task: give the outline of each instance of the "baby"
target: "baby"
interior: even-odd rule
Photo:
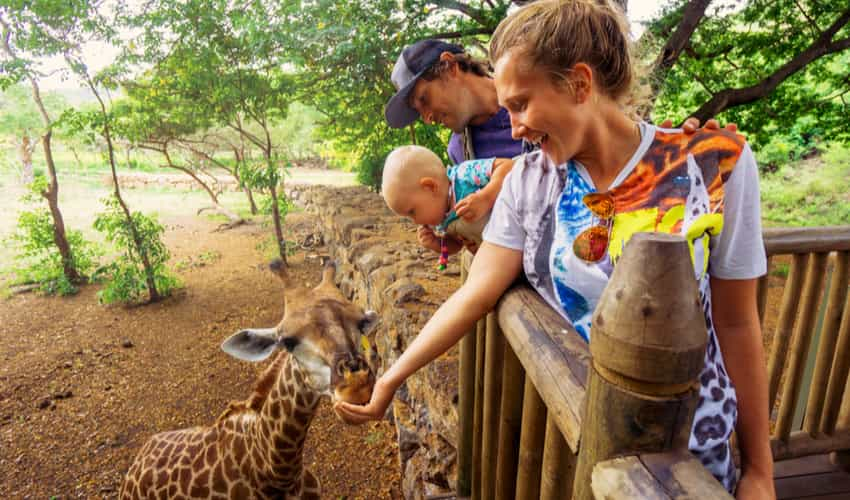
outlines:
[[[473,252],[481,242],[481,234],[501,188],[503,180],[513,166],[513,160],[497,158],[466,161],[446,169],[437,155],[423,146],[410,146],[398,147],[390,153],[385,162],[382,179],[382,195],[391,210],[397,214],[408,217],[421,226],[418,233],[419,242],[424,247],[441,253],[440,265],[443,269],[448,255],[458,252],[465,244]]]

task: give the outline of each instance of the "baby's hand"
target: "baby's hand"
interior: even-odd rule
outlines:
[[[424,225],[419,227],[417,234],[417,238],[420,245],[425,248],[438,253],[441,251],[439,239],[430,227]]]
[[[485,194],[480,191],[469,195],[455,205],[454,210],[459,217],[469,222],[473,222],[480,219],[492,209],[495,200],[493,200]]]

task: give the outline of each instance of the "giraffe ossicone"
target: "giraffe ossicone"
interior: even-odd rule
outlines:
[[[371,353],[362,353],[362,338],[379,319],[376,313],[362,309],[346,300],[334,283],[335,266],[326,263],[321,284],[311,290],[292,284],[280,260],[269,266],[284,282],[284,318],[275,328],[243,329],[222,342],[222,350],[239,359],[254,362],[275,358],[258,379],[254,391],[247,400],[231,403],[212,425],[155,434],[143,445],[126,475],[119,497],[123,500],[147,498],[306,499],[320,498],[320,482],[302,463],[303,443],[321,397],[361,404],[369,401],[375,379],[374,372],[367,361]]]

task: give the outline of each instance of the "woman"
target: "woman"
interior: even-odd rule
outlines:
[[[757,172],[754,156],[742,137],[728,132],[701,131],[694,135],[633,122],[622,110],[622,102],[631,89],[633,77],[625,18],[616,8],[594,0],[539,0],[515,12],[500,24],[490,44],[499,103],[510,111],[513,136],[541,145],[541,151],[522,156],[506,179],[465,284],[443,304],[395,364],[377,381],[371,401],[365,406],[337,405],[337,413],[354,423],[382,417],[396,389],[412,373],[450,348],[488,311],[523,269],[531,285],[587,339],[591,339],[590,316],[626,241],[638,230],[682,234],[689,242],[710,336],[689,448],[731,492],[737,485],[728,440],[734,427],[741,447],[742,475],[737,487],[737,498],[773,498],[772,459],[769,447],[766,376],[755,297],[756,279],[767,271],[761,234]]]

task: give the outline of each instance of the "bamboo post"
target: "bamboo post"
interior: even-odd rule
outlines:
[[[672,449],[686,449],[697,399],[698,376],[703,369],[707,338],[705,321],[686,241],[680,236],[656,233],[637,233],[628,243],[594,312],[590,345],[592,365],[588,375],[588,384],[573,498],[584,500],[593,498],[590,481],[595,464],[622,454],[668,451]]]
[[[808,258],[808,254],[793,254],[789,275],[785,285],[776,327],[774,331],[772,348],[768,364],[769,396],[769,407],[773,408],[787,355],[788,348],[798,307],[801,289],[805,275]]]
[[[829,289],[825,315],[821,331],[815,366],[805,417],[803,430],[813,435],[820,430],[821,418],[824,407],[830,372],[836,356],[835,348],[842,316],[842,309],[847,295],[848,271],[848,259],[850,252],[836,253],[835,267],[831,277],[831,283]]]
[[[490,312],[487,316],[486,324],[483,413],[481,471],[481,499],[488,500],[494,497],[498,434],[499,424],[499,411],[501,399],[502,385],[501,377],[504,351],[503,346],[504,340],[494,313]]]
[[[832,435],[835,430],[842,399],[846,388],[847,377],[850,372],[850,295],[845,300],[841,323],[839,331],[834,360],[829,379],[823,411],[820,424],[820,432]],[[840,257],[846,261],[850,256],[850,252],[843,252]]]
[[[498,443],[498,456],[495,479],[496,483],[495,496],[496,500],[512,500],[515,494],[519,444],[522,415],[523,389],[525,375],[522,365],[508,342],[503,342],[504,346],[503,360],[502,387]]]
[[[549,413],[546,419],[546,425],[540,488],[540,500],[566,500],[572,498],[572,494],[575,475],[576,455],[572,453],[554,419]]]
[[[481,498],[482,452],[483,407],[484,403],[484,377],[486,325],[486,318],[478,321],[476,328],[476,348],[475,371],[475,392],[473,434],[473,453],[472,476],[472,499],[477,500]]]
[[[545,404],[537,391],[530,377],[526,377],[523,402],[519,457],[515,499],[537,499],[540,495],[541,467],[542,463],[547,415]]]
[[[800,314],[794,330],[791,354],[775,429],[775,434],[779,439],[787,440],[790,434],[795,410],[797,405],[797,395],[800,389],[805,364],[811,342],[813,325],[825,272],[827,253],[815,253],[809,263],[801,299],[801,307]]]
[[[475,365],[476,333],[474,329],[463,337],[460,344],[458,393],[459,391],[458,408],[459,432],[457,448],[458,463],[457,480],[457,495],[463,497],[471,496],[472,478],[474,421],[475,381]],[[469,261],[468,252],[464,251],[462,255],[461,268],[461,281],[466,282]]]

